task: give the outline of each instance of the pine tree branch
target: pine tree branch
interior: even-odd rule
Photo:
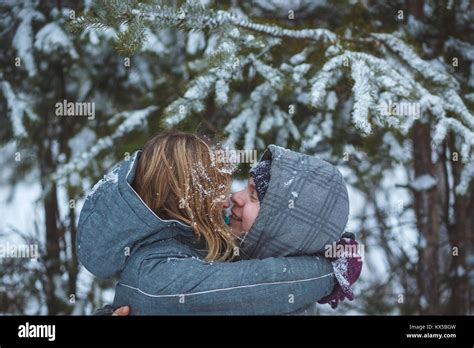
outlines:
[[[134,1],[126,2],[101,0],[93,11],[75,19],[69,26],[71,31],[77,33],[90,29],[117,28],[124,24],[129,25],[125,31],[118,34],[116,46],[120,51],[129,55],[134,53],[141,48],[146,39],[144,30],[146,26],[161,28],[174,27],[178,29],[191,31],[209,29],[213,30],[228,25],[232,25],[264,34],[274,37],[304,39],[334,43],[338,40],[336,34],[326,29],[308,29],[296,30],[283,28],[275,25],[268,25],[254,22],[244,17],[225,11],[213,11],[202,6],[197,2],[189,1],[178,7],[162,1],[156,1],[151,4]]]

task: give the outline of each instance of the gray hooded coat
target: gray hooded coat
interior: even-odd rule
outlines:
[[[304,255],[288,257],[282,255],[321,250],[322,244],[316,248],[315,240],[326,242],[328,238],[310,238],[311,248],[304,248],[308,236],[296,227],[298,214],[287,225],[288,214],[276,234],[277,239],[286,230],[287,235],[281,243],[271,244],[271,250],[278,250],[279,257],[270,257],[261,241],[269,242],[262,223],[272,221],[272,217],[266,215],[277,207],[263,203],[255,225],[259,238],[247,238],[243,245],[242,254],[263,259],[253,259],[230,262],[205,262],[206,249],[203,242],[196,239],[191,228],[176,220],[162,220],[147,207],[131,186],[134,178],[140,152],[136,152],[129,160],[121,162],[94,186],[85,203],[80,215],[77,240],[77,250],[81,263],[93,274],[102,278],[119,277],[114,302],[115,307],[126,305],[131,306],[131,315],[168,315],[177,314],[208,315],[266,315],[292,313],[309,306],[332,291],[335,282],[331,263],[322,257]],[[332,167],[332,173],[337,179],[332,178],[328,168],[320,169],[316,166],[313,170],[319,170],[327,182],[323,186],[330,187],[339,181],[340,173]],[[276,155],[273,159],[272,172],[273,178],[278,178],[278,159],[282,159],[282,166],[288,165],[289,157]],[[270,184],[267,200],[271,197],[288,199],[286,195],[272,194],[274,185]],[[304,189],[301,185],[319,175],[315,173],[293,189]],[[344,227],[341,221],[342,228],[335,235],[341,235]],[[309,162],[305,168],[311,171],[312,166]],[[323,230],[327,224],[318,223]]]
[[[243,258],[259,258],[322,253],[325,247],[340,239],[348,220],[349,210],[349,203],[347,189],[341,173],[332,165],[316,157],[296,152],[274,145],[269,145],[260,160],[271,160],[270,181],[264,198],[260,205],[260,210],[256,220],[241,245],[242,254]]]

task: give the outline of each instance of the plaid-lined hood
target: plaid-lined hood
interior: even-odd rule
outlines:
[[[339,240],[344,231],[349,215],[349,203],[347,189],[342,175],[336,167],[327,162],[316,157],[296,152],[274,145],[270,145],[263,154],[261,160],[271,159],[271,178],[264,198],[260,205],[260,210],[255,222],[240,245],[241,258],[261,258],[305,254],[313,254],[324,251],[325,246]]]

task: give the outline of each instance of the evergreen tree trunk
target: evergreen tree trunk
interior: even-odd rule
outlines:
[[[69,214],[69,228],[71,244],[70,249],[71,247],[71,256],[68,262],[68,288],[69,294],[76,294],[77,284],[77,276],[79,271],[79,267],[76,249],[76,236],[77,232],[76,225],[76,216],[74,207],[70,207]]]
[[[439,239],[439,234],[441,223],[440,218],[442,213],[438,196],[438,188],[434,187],[428,190],[414,191],[414,204],[418,230],[426,242],[424,248],[420,249],[419,262],[419,271],[421,275],[419,286],[421,290],[421,296],[427,301],[427,305],[424,309],[424,314],[440,314],[440,280],[438,256],[439,249],[438,245]],[[429,175],[435,177],[435,167],[431,159],[431,133],[429,124],[422,124],[417,121],[412,131],[414,168],[414,176],[419,177],[423,175]]]
[[[40,164],[41,168],[42,184],[43,189],[46,193],[44,200],[45,228],[46,236],[45,240],[46,246],[46,254],[44,258],[46,270],[46,284],[44,284],[46,295],[46,301],[49,316],[57,314],[58,309],[58,305],[55,293],[55,279],[60,273],[60,239],[59,216],[57,196],[57,187],[46,179],[54,170],[50,147],[48,146],[44,152],[44,157],[40,157],[40,161],[44,162]]]
[[[454,225],[449,229],[449,233],[452,247],[457,253],[453,252],[452,271],[453,276],[450,279],[451,299],[447,310],[448,314],[460,315],[466,314],[470,307],[469,290],[469,266],[466,261],[470,251],[470,244],[472,243],[473,227],[472,217],[473,201],[474,195],[469,191],[465,196],[455,195],[454,206]],[[455,185],[459,183],[462,166],[462,162],[459,158],[455,161],[452,156],[451,163]],[[450,137],[451,149],[456,153],[452,136]]]

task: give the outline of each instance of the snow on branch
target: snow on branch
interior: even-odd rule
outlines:
[[[238,38],[239,34],[233,30],[227,37],[231,38],[224,43],[216,50],[211,52],[210,56],[217,56],[222,54],[224,57],[218,66],[213,67],[204,75],[199,76],[190,83],[188,88],[183,97],[179,98],[166,107],[165,112],[165,127],[171,127],[182,121],[189,116],[192,111],[199,113],[205,109],[204,101],[210,95],[213,90],[215,91],[215,100],[218,105],[223,106],[228,102],[229,84],[247,65],[253,62],[255,66],[259,68],[262,74],[272,71],[275,76],[281,74],[275,69],[258,61],[258,58],[268,52],[271,48],[280,43],[279,39],[272,39],[267,41],[267,46],[256,55],[251,53],[244,57],[237,56],[237,45],[233,43],[232,38]],[[252,48],[254,44],[251,40],[247,40],[246,45]]]
[[[389,65],[386,60],[366,53],[361,52],[345,51],[353,60],[363,59],[370,68],[377,75],[376,82],[398,96],[407,97],[412,93],[415,88],[414,83],[401,73],[402,72],[396,70],[396,65]]]
[[[298,39],[309,39],[319,41],[321,40],[325,42],[335,42],[337,38],[336,34],[326,29],[316,28],[318,29],[307,29],[295,30],[283,28],[275,25],[267,25],[263,24],[255,23],[246,19],[232,15],[228,17],[231,22],[235,25],[273,36],[280,37],[286,37]]]
[[[113,16],[127,23],[141,23],[132,41],[122,40],[122,36],[118,38],[117,46],[123,51],[132,53],[142,47],[146,37],[141,25],[147,25],[162,28],[174,27],[191,31],[208,29],[213,30],[229,24],[241,28],[275,37],[284,37],[298,39],[305,39],[333,43],[337,41],[336,34],[327,29],[322,28],[306,29],[289,29],[274,25],[255,23],[243,15],[222,10],[215,11],[202,6],[198,1],[186,1],[181,6],[171,5],[163,1],[156,1],[149,3],[138,3],[134,9],[129,6],[110,6],[100,15],[88,14],[77,18],[72,25],[76,30],[83,30],[93,27],[111,27],[109,19],[112,15],[107,12],[112,12]],[[100,14],[101,10],[95,12]]]
[[[445,98],[446,101],[445,106],[447,111],[450,111],[459,116],[467,125],[469,127],[474,130],[474,117],[469,111],[462,100],[460,96],[453,90],[447,90]]]
[[[352,65],[351,75],[355,83],[353,87],[354,97],[353,119],[356,126],[359,129],[365,134],[369,134],[371,132],[372,128],[368,120],[370,110],[374,108],[374,98],[372,94],[374,90],[370,69],[364,61],[360,60],[354,60],[351,65]]]
[[[166,107],[165,112],[165,126],[169,128],[177,124],[183,120],[193,111],[198,112],[202,112],[204,108],[203,100],[209,95],[212,90],[212,88],[216,82],[217,78],[214,73],[207,74],[209,75],[200,76],[194,80],[182,98],[179,98]]]
[[[425,61],[418,56],[413,49],[393,34],[381,33],[372,33],[371,35],[375,38],[381,41],[392,50],[398,54],[405,62],[425,78],[439,84],[444,84],[449,86],[452,88],[459,88],[459,83],[454,78],[449,75],[445,69],[435,68],[436,66]]]
[[[37,71],[35,61],[33,55],[33,45],[34,35],[32,27],[32,22],[35,20],[43,20],[44,18],[43,14],[31,8],[25,8],[20,11],[18,16],[21,20],[13,38],[12,45],[16,50],[19,56],[23,61],[28,72],[29,77],[36,75]]]
[[[63,52],[68,54],[71,58],[76,59],[79,57],[77,52],[72,43],[70,39],[62,28],[56,23],[49,23],[41,28],[36,35],[34,46],[38,51],[41,51],[47,54],[56,54],[56,52]]]
[[[6,81],[1,81],[1,89],[5,98],[7,102],[9,119],[13,130],[13,134],[15,138],[26,138],[28,135],[23,122],[24,115],[26,114],[30,120],[37,120],[38,116],[35,114],[30,105],[21,94],[15,94],[10,84]]]
[[[116,140],[136,129],[144,125],[146,120],[149,115],[158,110],[158,106],[150,106],[143,109],[121,112],[113,117],[113,119],[124,117],[125,119],[117,128],[113,134],[99,139],[97,143],[89,149],[89,151],[85,152],[80,156],[76,157],[66,164],[60,167],[53,176],[53,180],[58,181],[75,172],[79,172],[85,169],[89,165],[90,161],[98,155],[103,150],[111,148]]]
[[[241,111],[239,115],[232,119],[226,127],[225,131],[229,134],[226,141],[224,145],[225,148],[234,148],[235,144],[238,140],[244,129],[244,126],[248,125],[253,118],[254,112],[251,108],[246,108]]]
[[[276,69],[268,65],[257,59],[256,58],[253,62],[254,67],[255,67],[257,72],[265,79],[267,80],[274,89],[280,90],[283,86],[282,81],[283,83],[283,76],[281,72]]]
[[[471,160],[471,161],[466,164],[461,174],[460,182],[459,183],[456,188],[456,193],[460,195],[464,195],[466,194],[469,187],[469,185],[471,181],[474,176],[474,161]]]
[[[326,95],[326,91],[330,83],[333,83],[335,77],[337,73],[337,69],[342,67],[344,61],[348,56],[344,54],[342,54],[332,58],[327,62],[326,62],[322,68],[310,81],[312,85],[311,89],[311,93],[312,105],[316,107],[321,105]]]
[[[445,43],[445,48],[451,48],[461,53],[462,56],[466,59],[472,62],[474,62],[474,45],[471,43],[466,42],[456,38],[450,37]]]
[[[433,136],[433,140],[436,144],[440,144],[444,139],[447,133],[448,129],[452,129],[454,133],[460,135],[464,139],[465,143],[470,146],[474,146],[474,132],[465,127],[461,122],[456,119],[446,117],[448,118],[442,118],[436,126],[435,131],[435,135]],[[466,152],[462,155],[465,157],[469,156]]]

